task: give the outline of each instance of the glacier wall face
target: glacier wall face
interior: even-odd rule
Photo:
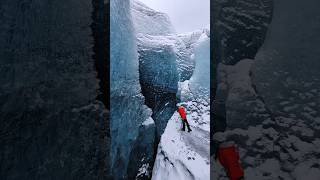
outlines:
[[[190,80],[190,88],[194,95],[197,96],[202,96],[203,99],[208,99],[210,95],[210,38],[206,35],[208,34],[202,34],[198,41],[194,51],[195,63],[195,69],[193,74]]]
[[[171,116],[175,110],[177,86],[178,80],[178,76],[176,59],[175,50],[174,52],[173,47],[167,44],[163,44],[163,38],[155,37],[148,36],[148,38],[139,37],[139,51],[140,69],[139,67],[140,75],[140,82],[142,87],[142,91],[146,99],[146,103],[153,111],[152,117],[155,121],[157,130],[157,137],[159,138],[163,132],[168,120]]]
[[[133,18],[135,22],[139,22],[135,27],[137,33],[147,34],[152,35],[164,35],[176,33],[173,26],[169,19],[168,15],[164,13],[156,11],[148,7],[144,4],[141,2],[137,0],[133,0],[132,4],[132,8]]]
[[[176,34],[170,20],[166,14],[153,10],[137,0],[134,0],[132,4],[132,11],[135,28],[138,35],[138,39],[143,37],[147,40],[149,44],[153,42],[156,43],[162,44],[161,47],[165,44],[172,47],[172,49],[175,53],[177,61],[177,66],[179,77],[179,81],[182,81],[190,79],[194,68],[194,62],[192,58],[191,58],[193,46],[192,45],[194,40],[200,37],[194,36],[187,33],[180,36]],[[185,47],[188,43],[189,47]],[[189,38],[190,35],[193,38]],[[185,38],[179,38],[183,36]]]
[[[135,160],[140,162],[131,162],[137,166],[141,165],[148,166],[148,164],[143,165],[138,157],[141,157],[141,153],[146,152],[146,154],[153,152],[152,138],[154,138],[153,130],[154,126],[150,125],[146,127],[142,124],[147,120],[151,121],[151,124],[155,122],[150,118],[152,111],[144,105],[144,97],[142,96],[139,81],[139,74],[138,59],[136,43],[136,38],[132,21],[130,0],[118,1],[114,0],[110,2],[110,26],[110,37],[111,45],[110,49],[111,53],[111,80],[110,84],[111,92],[111,110],[110,114],[111,132],[111,159],[112,173],[115,179],[125,179],[139,172],[130,172],[132,167],[128,168],[129,160]],[[146,134],[141,130],[147,128],[150,134]],[[137,150],[144,151],[139,153]],[[140,169],[132,169],[134,171]],[[144,175],[148,175],[147,171]]]
[[[178,50],[185,50],[185,47],[183,43],[178,41],[171,24],[166,14],[158,12],[150,8],[138,1],[133,1],[132,10],[134,24],[136,29],[138,46],[139,60],[140,84],[141,84],[142,92],[146,99],[146,103],[153,111],[152,116],[155,121],[157,138],[161,136],[168,121],[175,110],[177,86],[179,79],[179,75],[177,61],[178,56],[183,57],[185,55]],[[180,45],[178,49],[176,44]]]
[[[263,0],[259,1],[243,0],[236,1],[228,0],[214,0],[212,3],[213,10],[212,11],[213,27],[212,32],[214,36],[214,47],[213,51],[216,62],[222,62],[229,65],[235,64],[242,59],[253,59],[264,41],[266,33],[272,17],[273,4],[273,0]]]
[[[91,28],[93,7],[91,1],[81,0],[67,0],[62,3],[45,0],[26,1],[12,0],[2,0],[0,4],[0,24],[0,80],[1,84],[0,89],[0,135],[0,176],[4,179],[50,179],[54,177],[58,179],[97,179],[106,178],[109,171],[108,156],[110,145],[108,112],[102,103],[95,100],[98,94],[98,82],[92,56],[93,41]]]

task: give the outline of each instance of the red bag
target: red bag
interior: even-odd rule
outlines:
[[[227,173],[230,180],[238,180],[244,177],[244,172],[239,162],[239,155],[235,147],[236,146],[230,146],[228,147],[220,147],[218,150],[218,158],[221,164],[225,169]]]

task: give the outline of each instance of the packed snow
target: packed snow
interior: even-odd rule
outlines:
[[[190,133],[181,130],[182,126],[180,115],[176,112],[171,118],[168,123],[159,145],[155,165],[154,164],[152,179],[155,180],[161,180],[165,179],[170,180],[205,180],[210,179],[210,160],[209,156],[210,144],[210,137],[209,133],[210,129],[210,106],[205,100],[201,100],[197,100],[180,103],[185,106],[188,111],[187,118],[192,130]],[[188,81],[184,82],[188,84]]]

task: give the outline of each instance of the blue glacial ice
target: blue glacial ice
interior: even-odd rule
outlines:
[[[143,95],[141,93],[141,88],[139,82],[139,66],[135,33],[131,13],[131,2],[128,0],[124,0],[118,1],[114,0],[110,2],[110,26],[110,41],[112,42],[110,46],[111,58],[110,62],[111,76],[110,82],[111,94],[111,109],[110,113],[111,133],[111,162],[112,172],[116,180],[117,179],[124,179],[133,176],[138,173],[139,169],[128,169],[129,161],[134,161],[135,166],[139,168],[139,163],[146,164],[138,158],[145,151],[147,155],[154,150],[152,150],[154,133],[151,132],[154,125],[153,121],[150,117],[152,112],[145,104]],[[149,129],[150,133],[145,135],[143,129]],[[142,139],[146,140],[146,144],[143,144]],[[143,123],[147,121],[152,123]],[[137,171],[136,174],[132,171]]]
[[[209,97],[210,93],[210,39],[207,34],[203,33],[195,46],[194,54],[195,62],[195,69],[193,74],[190,80],[190,88],[194,95],[197,96],[203,96],[205,100],[205,97]]]

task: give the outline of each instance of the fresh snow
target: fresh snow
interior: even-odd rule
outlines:
[[[210,139],[209,135],[210,123],[210,119],[209,115],[210,107],[206,101],[190,101],[182,103],[188,111],[187,118],[192,130],[190,133],[181,131],[182,125],[180,115],[176,112],[169,121],[164,133],[161,138],[161,141],[158,147],[158,152],[155,164],[153,170],[152,180],[161,180],[165,179],[170,180],[205,180],[210,179],[210,171],[209,173],[210,165],[209,155]]]

